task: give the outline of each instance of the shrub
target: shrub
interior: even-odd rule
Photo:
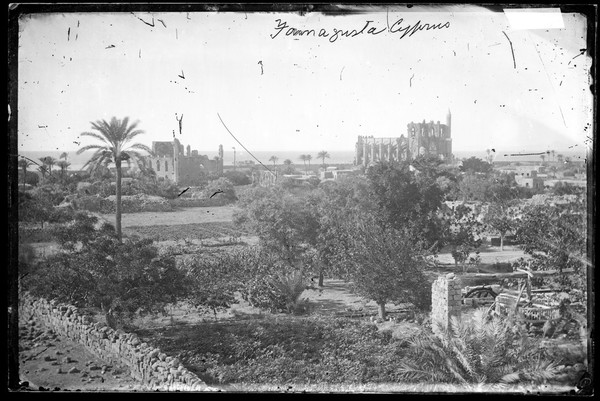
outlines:
[[[119,242],[112,226],[104,225],[96,229],[97,217],[78,214],[73,224],[62,228],[57,234],[62,251],[37,264],[22,282],[24,289],[30,291],[33,295],[69,303],[83,307],[98,307],[102,309],[110,327],[116,327],[116,317],[130,317],[136,312],[153,312],[163,310],[164,306],[177,301],[179,297],[184,296],[188,288],[183,273],[176,268],[174,258],[158,258],[158,251],[149,239],[129,239]]]
[[[113,204],[108,200],[98,195],[93,196],[84,196],[74,199],[72,203],[76,209],[81,210],[86,210],[91,212],[104,213],[113,213]]]
[[[210,199],[217,197],[223,198],[230,202],[233,202],[237,200],[237,198],[234,187],[231,181],[226,178],[222,177],[215,180],[209,181],[204,191],[205,198]]]
[[[410,349],[401,367],[402,377],[406,380],[421,382],[437,382],[466,384],[471,383],[514,383],[531,382],[540,383],[555,378],[559,371],[556,362],[548,358],[543,348],[527,336],[525,329],[512,318],[488,318],[486,308],[481,308],[474,313],[472,322],[466,323],[453,316],[450,329],[439,327],[441,338],[430,334],[413,338],[410,343]]]
[[[40,180],[39,175],[33,172],[30,172],[28,170],[25,176],[25,183],[29,185],[35,186],[38,185],[38,184]]]
[[[241,171],[228,171],[224,173],[224,177],[231,181],[234,186],[236,186],[247,185],[251,183],[251,179],[248,175]]]

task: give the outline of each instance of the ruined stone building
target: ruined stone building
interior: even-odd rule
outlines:
[[[423,155],[432,155],[437,156],[444,160],[451,160],[452,156],[451,121],[451,114],[449,110],[446,119],[446,124],[434,123],[434,121],[418,123],[410,122],[407,126],[406,136],[382,138],[375,138],[372,136],[359,136],[356,144],[355,153],[355,165],[369,166],[367,165],[381,161],[399,161],[412,160],[418,156]]]
[[[206,155],[199,155],[197,150],[191,150],[190,145],[186,146],[184,154],[184,147],[176,138],[172,141],[154,141],[152,144],[153,156],[148,156],[145,160],[147,164],[155,171],[157,178],[164,178],[178,184],[185,185],[195,178],[203,174],[214,173],[220,175],[223,173],[223,149],[221,144],[219,148],[218,156],[211,159]]]

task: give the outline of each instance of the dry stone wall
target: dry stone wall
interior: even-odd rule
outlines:
[[[432,285],[432,311],[431,315],[432,323],[432,328],[434,333],[438,334],[438,323],[445,328],[449,327],[451,316],[455,316],[459,319],[461,315],[462,301],[461,286],[460,282],[452,272],[445,276],[441,276],[436,279]]]
[[[169,356],[141,341],[137,335],[119,330],[114,330],[101,323],[93,323],[89,317],[79,313],[76,307],[52,301],[35,298],[28,294],[20,294],[20,315],[27,320],[34,320],[36,324],[40,324],[60,335],[83,345],[96,356],[108,362],[127,365],[130,369],[132,377],[138,380],[153,390],[174,391],[209,391],[214,389],[207,387],[205,383],[181,364],[178,359]]]

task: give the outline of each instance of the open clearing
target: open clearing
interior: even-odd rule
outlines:
[[[125,228],[135,226],[158,226],[188,224],[231,222],[233,217],[234,206],[220,206],[218,207],[196,207],[182,208],[172,212],[152,212],[126,213],[122,214],[122,227]],[[102,214],[101,217],[114,224],[115,218],[115,214]]]

